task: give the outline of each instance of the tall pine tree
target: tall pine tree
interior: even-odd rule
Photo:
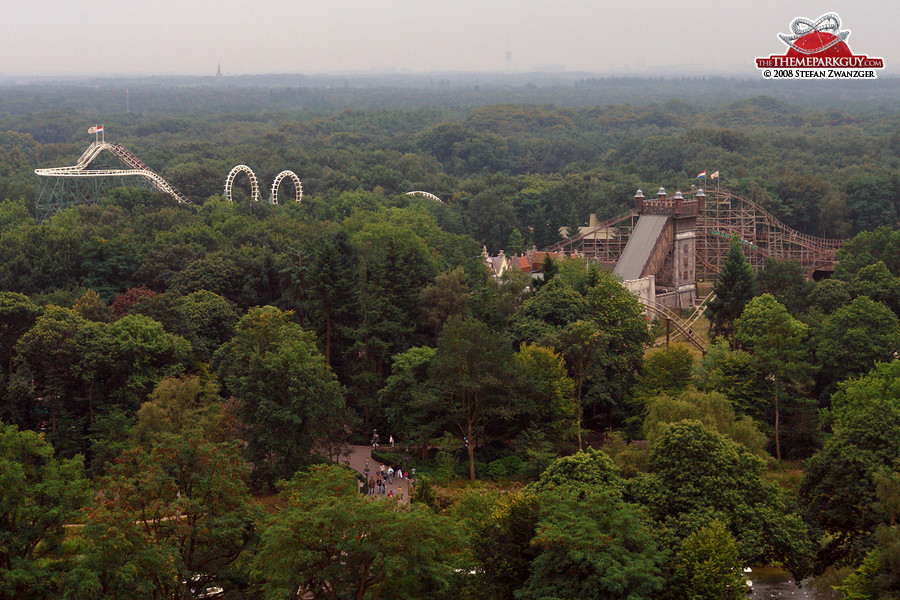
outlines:
[[[357,291],[359,276],[356,254],[344,229],[339,229],[326,238],[315,250],[305,274],[305,285],[300,305],[319,338],[319,343],[328,365],[346,382],[345,354],[352,342],[351,336],[359,321]]]
[[[714,288],[715,296],[707,305],[706,314],[710,322],[710,331],[713,336],[726,338],[734,347],[734,323],[740,316],[748,302],[759,293],[754,271],[746,261],[738,237],[732,236],[728,256],[717,278]]]

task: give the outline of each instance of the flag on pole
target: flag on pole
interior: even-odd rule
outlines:
[[[717,171],[710,175],[710,179],[714,179],[719,178],[720,174],[719,171]]]
[[[103,125],[99,125],[101,126],[94,126],[89,128],[88,133],[91,134],[99,134],[103,132]]]
[[[706,176],[706,170],[704,170],[697,175],[697,178],[705,178]]]

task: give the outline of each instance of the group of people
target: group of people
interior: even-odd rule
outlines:
[[[398,467],[396,471],[392,465],[386,466],[382,463],[374,476],[369,478],[368,483],[368,494],[371,495],[379,494],[383,495],[387,494],[390,497],[394,497],[394,491],[387,492],[387,484],[393,484],[395,475],[399,479],[409,476]],[[399,497],[402,501],[402,487],[398,487],[397,490]]]

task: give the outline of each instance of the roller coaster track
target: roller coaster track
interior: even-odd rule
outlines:
[[[248,166],[243,164],[239,164],[232,169],[227,176],[224,189],[224,197],[229,203],[233,203],[233,184],[236,177],[242,173],[246,174],[250,183],[250,200],[255,203],[260,201],[259,181],[253,170]],[[291,180],[293,184],[295,201],[299,204],[302,200],[302,184],[299,178],[293,171],[287,170],[282,170],[275,178],[272,185],[269,197],[269,203],[274,204],[278,204],[278,191],[283,180],[287,178]]]
[[[418,195],[437,202],[443,204],[443,201],[437,196],[431,193],[419,190],[414,191],[406,192],[406,195]]]
[[[700,350],[705,353],[706,342],[694,333],[693,328],[696,323],[705,312],[707,304],[711,301],[715,293],[711,291],[704,299],[697,304],[693,312],[687,319],[683,319],[676,315],[670,310],[660,311],[669,321],[675,325],[676,329],[674,336],[665,335],[658,337],[653,346],[658,347],[668,343],[674,337],[676,338],[685,331],[689,331],[691,337],[685,336],[687,340]],[[640,301],[652,311],[657,310],[643,299],[639,298]]]
[[[137,176],[149,181],[154,188],[169,195],[180,203],[193,204],[188,198],[145,164],[135,155],[121,145],[100,141],[96,141],[89,146],[73,166],[36,169],[35,174],[40,177],[73,178],[101,178]],[[113,154],[130,169],[89,169],[90,165],[104,150]]]
[[[798,232],[781,222],[756,203],[739,197],[727,190],[710,191],[698,211],[696,252],[698,277],[713,280],[727,256],[731,236],[737,236],[742,243],[748,262],[757,270],[763,269],[767,257],[799,262],[809,276],[816,271],[833,271],[837,252],[845,240],[815,237]],[[577,253],[605,262],[617,263],[640,215],[633,209],[604,222],[580,235],[560,242],[547,250],[570,254]]]
[[[692,326],[703,312],[705,304],[713,294],[710,294],[695,310],[691,317],[686,321],[669,308],[652,300],[638,297],[641,303],[658,316],[665,317],[685,339],[703,353],[705,354],[708,345],[706,341],[693,331]],[[660,345],[665,342],[665,337],[658,339],[655,345]]]

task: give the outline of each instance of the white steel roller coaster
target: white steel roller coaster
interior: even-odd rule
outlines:
[[[253,202],[258,202],[260,198],[258,181],[254,172],[247,166],[243,164],[239,164],[230,171],[226,179],[224,192],[225,198],[228,202],[233,203],[232,191],[233,187],[233,182],[236,176],[242,172],[246,173],[250,181],[251,191],[250,195]]]
[[[302,199],[302,184],[298,176],[293,171],[287,170],[282,170],[276,177],[273,183],[270,194],[270,202],[274,204],[278,203],[277,193],[282,180],[287,177],[293,182],[296,202],[300,203]]]
[[[417,191],[411,191],[406,193],[406,195],[419,195],[437,202],[443,204],[443,201],[437,196],[431,193],[423,191]]]
[[[251,187],[251,201],[257,202],[260,200],[259,185],[258,179],[252,169],[246,165],[241,164],[234,167],[229,173],[226,179],[224,196],[228,202],[233,203],[233,182],[237,175],[241,173],[246,173],[249,179]],[[286,178],[290,178],[294,186],[296,202],[300,203],[302,199],[302,184],[298,176],[292,171],[288,170],[284,170],[277,175],[273,183],[270,193],[269,202],[273,204],[278,204],[277,194],[282,181]]]
[[[94,180],[112,178],[138,177],[149,182],[153,188],[169,195],[181,203],[193,204],[188,198],[145,164],[135,155],[120,145],[98,140],[90,145],[73,166],[34,169],[35,174],[39,177],[54,181],[58,185],[44,186],[49,188],[46,210],[51,213],[74,204],[83,203],[85,199],[68,200],[60,196],[65,195],[63,190],[56,189],[61,182],[70,181],[81,178]],[[129,168],[90,168],[92,162],[104,151],[111,153]]]

